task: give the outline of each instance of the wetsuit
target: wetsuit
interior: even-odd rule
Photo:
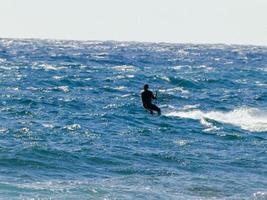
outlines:
[[[156,105],[152,104],[152,99],[156,99],[156,98],[151,91],[147,90],[146,90],[144,91],[143,91],[141,95],[142,97],[142,102],[145,109],[149,110],[151,114],[153,114],[153,110],[158,112],[158,114],[162,114],[161,113],[160,107],[159,109]]]

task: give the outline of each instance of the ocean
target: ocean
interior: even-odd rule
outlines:
[[[50,200],[55,199],[70,200],[101,199],[109,200],[126,199],[229,200],[260,200],[267,199],[267,47],[217,44],[211,45],[101,41],[73,41],[22,39],[0,39],[0,199]],[[150,114],[143,109],[140,96],[146,82],[150,87],[151,91],[158,94],[158,98],[154,103],[162,109],[162,115]]]

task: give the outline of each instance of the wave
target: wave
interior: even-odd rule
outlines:
[[[208,119],[213,120],[222,123],[232,124],[232,125],[240,127],[241,129],[253,132],[263,132],[267,131],[267,111],[261,110],[255,108],[241,107],[243,108],[239,108],[232,110],[234,111],[227,112],[215,111],[205,112],[200,110],[182,111],[177,111],[166,113],[165,116],[171,116],[175,117],[188,118],[198,120],[204,125],[210,128],[212,127],[216,129],[218,127],[212,126],[214,125],[206,120]]]

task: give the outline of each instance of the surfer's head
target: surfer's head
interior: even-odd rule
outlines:
[[[150,85],[146,84],[144,86],[144,90],[148,90],[149,86]]]

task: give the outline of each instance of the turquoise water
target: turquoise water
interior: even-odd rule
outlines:
[[[256,200],[267,199],[267,47],[224,45],[207,45],[121,42],[29,40],[0,39],[0,199],[180,199],[184,200],[197,199],[251,199]],[[149,84],[152,91],[157,91],[159,98],[155,103],[162,109],[162,116],[150,115],[141,107],[140,94],[145,83]]]

